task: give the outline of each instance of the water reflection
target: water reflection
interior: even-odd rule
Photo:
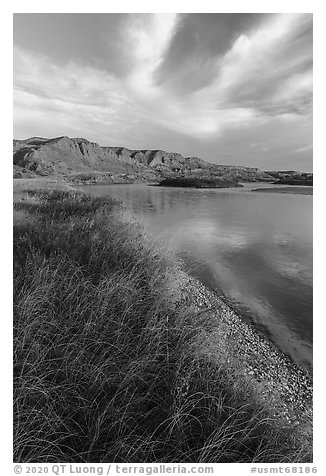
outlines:
[[[156,233],[163,234],[182,255],[186,262],[189,270],[211,289],[219,290],[235,302],[235,306],[252,319],[269,334],[276,344],[300,363],[312,365],[312,196],[303,195],[269,194],[238,189],[200,190],[152,187],[144,185],[97,186],[83,187],[93,193],[110,195],[120,199]]]

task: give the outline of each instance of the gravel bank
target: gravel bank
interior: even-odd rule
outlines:
[[[289,424],[293,423],[310,428],[312,424],[312,377],[307,370],[298,366],[279,350],[252,326],[244,321],[217,295],[206,288],[197,280],[184,273],[183,280],[177,300],[179,305],[185,304],[190,305],[195,312],[204,313],[211,324],[199,341],[199,351],[214,360],[214,356],[220,360],[221,356],[231,365],[236,368],[241,381],[248,381],[252,383],[262,397],[267,396],[272,406],[275,401],[274,415],[282,420],[283,424],[285,419]]]

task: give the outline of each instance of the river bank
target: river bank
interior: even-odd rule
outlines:
[[[222,299],[215,293],[209,290],[196,279],[185,274],[183,284],[183,298],[188,305],[192,305],[199,312],[206,312],[219,322],[219,332],[217,336],[210,332],[208,346],[202,346],[214,359],[214,349],[221,346],[221,337],[229,346],[224,350],[226,360],[237,362],[239,373],[260,384],[260,389],[262,393],[278,395],[281,405],[275,411],[275,416],[298,424],[312,419],[312,376],[308,370],[296,364],[287,356],[273,345],[262,333],[257,331],[254,326],[245,321]]]
[[[294,186],[296,185],[289,186],[279,185],[278,187],[274,187],[253,189],[252,191],[255,192],[277,193],[293,194],[308,195],[313,195],[313,187],[311,186]]]
[[[182,264],[158,241],[144,231],[114,200],[84,196],[73,191],[23,192],[16,196],[15,259],[15,347],[16,461],[113,461],[136,462],[178,461],[211,462],[296,462],[311,461],[311,378],[247,325],[219,298],[182,270]],[[46,453],[37,442],[37,433],[47,442]]]

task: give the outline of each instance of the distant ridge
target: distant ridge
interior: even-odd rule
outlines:
[[[123,147],[103,147],[96,143],[83,138],[70,138],[66,136],[52,138],[32,137],[26,140],[13,140],[13,153],[14,177],[48,176],[53,177],[62,177],[72,181],[92,183],[101,182],[156,182],[166,178],[186,177],[207,178],[222,178],[235,181],[250,181],[273,180],[271,176],[257,168],[241,166],[230,166],[213,164],[197,157],[184,157],[180,154],[157,149],[153,150],[142,149],[134,150]]]

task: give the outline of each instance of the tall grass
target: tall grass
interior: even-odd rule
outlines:
[[[180,265],[173,256],[153,242],[136,223],[125,219],[119,205],[111,199],[96,198],[70,192],[39,192],[16,204],[16,209],[25,213],[25,219],[14,226],[14,457],[17,462],[311,462],[310,445],[288,424],[275,420],[270,411],[268,402],[261,399],[254,387],[239,381],[235,368],[220,355],[215,356],[214,363],[202,352],[197,352],[198,338],[214,324],[208,315],[196,313],[190,305],[180,304],[177,298],[179,291]]]

